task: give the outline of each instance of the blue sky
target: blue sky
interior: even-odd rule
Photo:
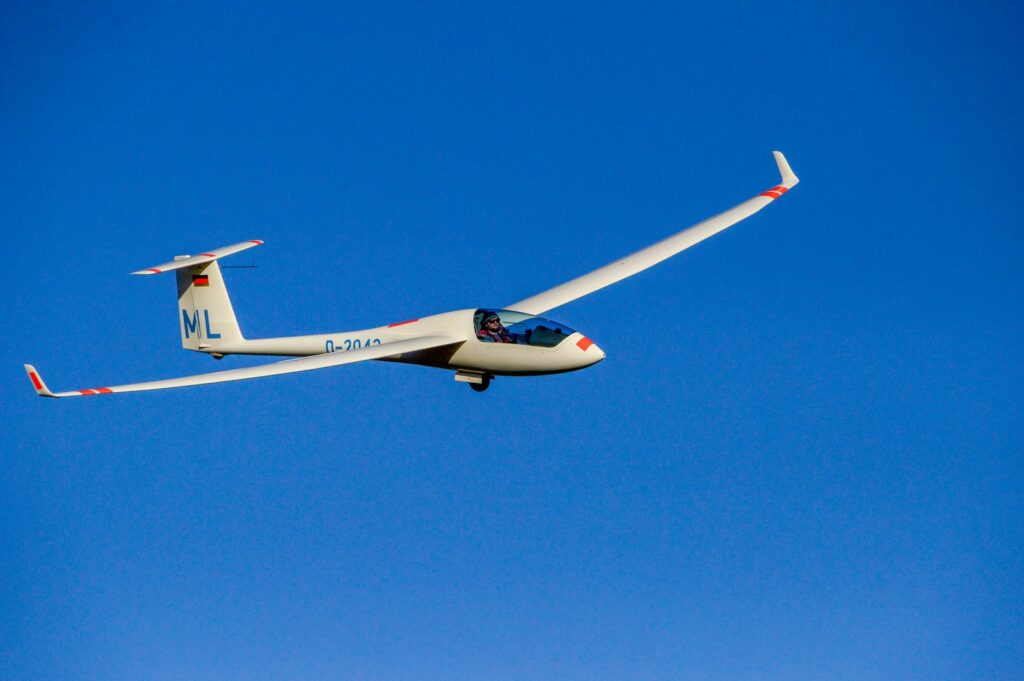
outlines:
[[[3,3],[0,13],[0,204],[6,244],[0,494],[0,664],[6,678],[697,679],[1019,679],[1024,663],[1022,487],[1022,101],[1020,11],[1008,3],[834,3],[830,4],[601,5],[281,6],[197,2],[158,7]],[[227,264],[259,264],[225,274],[244,333],[252,337],[355,329],[462,307],[506,305],[646,245],[775,184],[771,149],[783,149],[803,183],[766,211],[655,269],[550,313],[598,341],[609,359],[581,373],[498,381],[480,396],[438,370],[373,363],[260,381],[110,398],[57,401],[36,399],[20,365],[32,361],[55,390],[168,377],[260,361],[233,357],[219,364],[179,348],[172,280],[127,275],[171,257],[255,238],[267,243]]]

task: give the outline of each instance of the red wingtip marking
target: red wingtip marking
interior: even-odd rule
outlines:
[[[96,392],[100,394],[112,394],[113,392],[110,388],[102,387],[103,388],[98,388],[97,387]]]
[[[583,351],[586,351],[594,343],[589,338],[583,337],[577,342],[577,346]]]
[[[387,325],[389,329],[390,328],[413,323],[419,321],[419,318],[415,319],[394,323]]]
[[[147,272],[148,271],[155,273],[159,273],[163,272],[159,269],[155,268],[147,268]]]
[[[201,256],[203,256],[215,258],[217,257],[217,255],[210,253],[202,253]]]
[[[776,186],[760,194],[759,196],[767,197],[772,199],[776,199],[787,192],[789,188],[782,186]]]
[[[261,240],[250,240],[250,243],[252,243],[256,245],[263,245],[264,242]]]
[[[36,390],[43,390],[43,385],[38,375],[34,372],[30,372],[30,377],[33,383]]]
[[[93,390],[89,390],[88,389],[84,390],[79,390],[78,392],[82,395],[94,395],[98,394]]]

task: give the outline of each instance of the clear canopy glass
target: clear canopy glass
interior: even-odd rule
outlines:
[[[478,309],[474,316],[474,324],[477,339],[482,342],[488,342],[527,345],[543,347],[555,347],[575,331],[564,324],[544,318],[509,310]]]

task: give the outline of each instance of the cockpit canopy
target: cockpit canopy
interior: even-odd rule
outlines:
[[[574,330],[563,324],[544,318],[509,310],[478,309],[474,315],[474,324],[477,340],[483,342],[505,343],[536,346],[549,348],[554,347],[573,334]]]

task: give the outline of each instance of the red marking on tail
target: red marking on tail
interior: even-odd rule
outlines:
[[[38,375],[34,372],[30,372],[30,377],[33,383],[36,390],[43,390],[43,385]]]

